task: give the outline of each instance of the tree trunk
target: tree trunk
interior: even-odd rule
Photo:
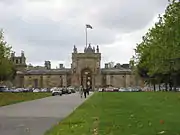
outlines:
[[[169,84],[170,88],[170,91],[172,91],[172,82],[170,80]]]
[[[156,91],[155,83],[153,83],[154,91]]]
[[[172,90],[176,91],[177,83],[177,77],[175,75],[173,78],[173,85],[174,89]]]
[[[159,91],[161,91],[161,84],[159,84]]]
[[[165,83],[165,91],[168,91],[168,86],[167,85],[169,84]]]

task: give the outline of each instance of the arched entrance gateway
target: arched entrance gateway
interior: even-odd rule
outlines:
[[[81,86],[84,88],[88,88],[92,89],[92,71],[90,69],[86,68],[82,70],[81,73]]]

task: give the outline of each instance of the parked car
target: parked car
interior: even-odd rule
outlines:
[[[119,92],[119,88],[113,88],[113,92]]]
[[[52,96],[56,96],[57,95],[62,96],[62,91],[58,89],[54,89],[52,92]]]
[[[131,92],[130,88],[121,88],[120,87],[119,92]]]
[[[62,88],[62,94],[71,94],[72,93],[70,89],[66,88]]]
[[[0,86],[0,92],[12,92],[5,86]]]
[[[42,87],[41,92],[48,92],[48,89],[47,88],[43,88]]]
[[[0,86],[0,92],[5,92],[6,91],[6,87],[4,86]]]
[[[68,93],[67,90],[68,89],[62,88],[61,92],[62,90],[62,94],[67,94]]]
[[[104,88],[100,88],[99,87],[98,92],[103,92]]]
[[[75,89],[71,89],[71,93],[76,93]]]
[[[71,93],[75,93],[76,92],[74,87],[71,87],[71,86],[66,89],[69,91],[71,91]]]
[[[113,92],[114,88],[115,87],[108,87],[104,90],[107,92]]]
[[[40,89],[37,88],[32,91],[34,92],[40,92]]]
[[[12,92],[15,93],[23,92],[23,88],[14,88],[16,89],[11,89]]]
[[[73,92],[69,89],[65,89],[67,90],[67,94],[71,94]]]

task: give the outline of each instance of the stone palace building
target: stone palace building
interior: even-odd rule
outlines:
[[[11,58],[15,65],[17,70],[17,74],[14,83],[17,87],[27,87],[40,88],[63,87],[70,87],[68,86],[78,87],[81,85],[84,87],[91,87],[92,89],[102,87],[106,87],[110,86],[117,87],[123,87],[142,86],[144,81],[133,74],[129,66],[129,64],[122,64],[124,65],[117,64],[113,67],[108,67],[110,66],[106,63],[104,67],[105,68],[101,68],[101,54],[99,50],[99,47],[97,45],[96,49],[89,44],[89,46],[85,47],[84,51],[85,52],[79,53],[75,45],[72,54],[72,59],[71,68],[66,68],[62,65],[64,64],[59,64],[59,68],[55,69],[51,69],[51,62],[49,61],[45,61],[45,66],[43,67],[34,67],[30,65],[26,66],[26,58],[23,51],[20,56],[15,56],[15,53],[12,53]]]

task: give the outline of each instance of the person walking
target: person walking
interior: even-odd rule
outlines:
[[[83,93],[83,89],[81,85],[79,89],[80,96],[82,99]]]
[[[90,87],[88,87],[87,91],[87,95],[89,95]]]
[[[83,88],[84,97],[86,98],[87,90],[86,88]]]

